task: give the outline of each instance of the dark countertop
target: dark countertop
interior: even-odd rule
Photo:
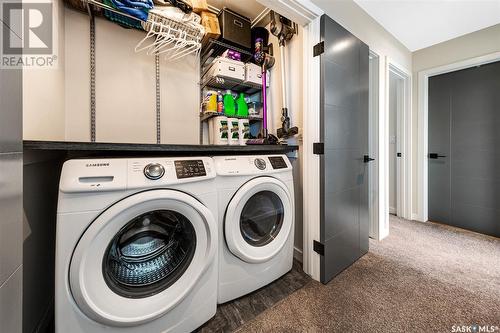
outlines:
[[[298,149],[298,146],[276,145],[249,145],[245,146],[213,145],[193,145],[171,144],[150,144],[106,143],[47,141],[23,141],[23,147],[25,152],[43,152],[62,153],[71,158],[75,157],[112,156],[183,156],[206,155],[235,155],[258,154],[284,154]]]

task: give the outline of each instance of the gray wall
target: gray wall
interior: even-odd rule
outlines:
[[[413,127],[412,132],[413,150],[413,170],[417,170],[418,166],[417,154],[419,150],[418,131],[419,94],[418,87],[418,73],[426,69],[430,69],[489,54],[500,52],[500,24],[461,36],[448,41],[431,46],[417,51],[413,53],[413,84],[412,93],[413,99],[412,103]],[[417,207],[423,204],[418,202],[420,195],[413,195],[413,212],[417,214]],[[417,189],[419,182],[424,181],[418,178],[418,173],[415,172],[413,176],[413,189]]]
[[[22,255],[23,235],[22,212],[22,86],[22,70],[0,69],[0,323],[2,332],[16,333],[22,331],[22,278],[23,274]]]

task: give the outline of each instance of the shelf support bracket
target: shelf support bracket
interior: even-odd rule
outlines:
[[[156,53],[155,56],[155,62],[156,84],[156,142],[157,144],[161,144],[161,101],[160,78],[160,57],[158,53]]]
[[[96,44],[95,46],[96,30],[95,17],[91,10],[89,5],[87,4],[89,12],[90,18],[90,132],[90,136],[91,142],[96,142],[96,59],[95,52]]]

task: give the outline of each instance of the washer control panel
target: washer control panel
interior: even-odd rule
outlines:
[[[179,157],[173,158],[169,157],[163,158],[137,158],[128,160],[128,171],[127,180],[129,188],[137,188],[155,186],[164,186],[174,184],[180,184],[192,182],[197,182],[205,180],[212,179],[216,176],[212,158],[204,157]]]
[[[255,158],[254,163],[256,167],[260,170],[265,170],[266,168],[266,161],[262,158]]]
[[[176,174],[178,179],[206,176],[206,172],[203,160],[178,160],[174,161]]]
[[[160,179],[165,173],[165,169],[162,164],[158,163],[150,163],[144,167],[144,174],[148,179],[155,180]]]
[[[171,185],[212,180],[216,177],[214,162],[212,158],[199,156],[201,157],[179,157],[175,158],[169,157],[134,158],[129,159],[119,158],[83,159],[68,160],[63,165],[60,183],[60,191],[70,193],[97,191],[112,191],[128,189],[146,189]],[[204,185],[199,185],[213,187],[211,183]]]

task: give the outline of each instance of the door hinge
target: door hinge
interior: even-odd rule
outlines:
[[[313,240],[313,250],[320,255],[324,256],[324,244],[321,243],[315,240]]]
[[[324,154],[324,143],[320,142],[321,143],[313,143],[313,154],[322,155]]]
[[[314,44],[313,51],[313,56],[315,57],[324,53],[324,41],[323,41],[319,43],[315,45]]]
[[[369,157],[369,155],[364,155],[363,160],[364,163],[368,163],[375,160],[375,159]]]

